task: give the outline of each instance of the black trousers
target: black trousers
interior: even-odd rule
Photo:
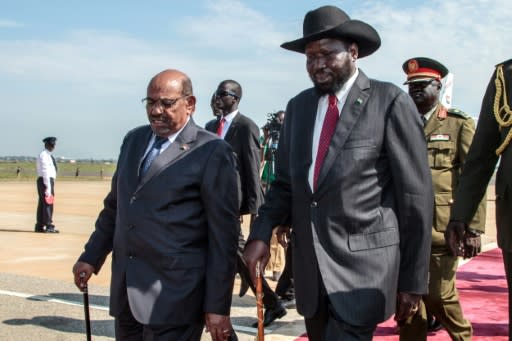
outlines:
[[[38,202],[37,212],[36,219],[36,228],[43,228],[44,226],[49,227],[53,227],[53,222],[52,218],[53,214],[53,204],[50,205],[46,203],[45,199],[45,195],[46,187],[42,177],[38,177],[37,180]],[[54,184],[55,182],[53,178],[50,178],[50,182],[52,187],[52,195],[54,195]]]
[[[289,244],[286,249],[285,258],[285,266],[283,271],[277,283],[275,291],[276,294],[284,299],[288,295],[292,293],[290,291],[294,289],[293,284],[292,261],[292,248]]]
[[[250,275],[249,270],[243,259],[243,253],[245,245],[245,240],[243,235],[240,231],[239,240],[237,254],[237,271],[241,277],[242,281],[246,281],[249,285],[254,294],[256,293],[256,289],[251,279]],[[279,303],[279,299],[276,294],[268,284],[264,276],[262,276],[263,304],[265,309],[275,309]]]
[[[115,317],[115,330],[116,340],[121,341],[200,341],[204,326],[204,323],[199,323],[180,326],[158,325],[144,325],[137,321],[132,314],[128,302],[126,302],[125,307],[121,312],[120,315]]]
[[[322,280],[319,273],[319,289],[320,287],[318,307],[316,313],[312,316],[305,319],[306,330],[310,341],[371,341],[377,325],[369,326],[357,326],[351,325],[340,319],[335,312],[330,302]]]

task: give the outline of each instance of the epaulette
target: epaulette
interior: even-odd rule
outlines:
[[[499,67],[499,66],[503,65],[505,66],[512,63],[512,59],[508,59],[510,60],[507,60],[503,62],[499,63],[496,65],[495,66],[495,67]]]
[[[448,109],[448,114],[449,114],[464,118],[464,119],[468,119],[472,117],[470,116],[464,112],[458,109],[453,108],[449,108],[451,109]]]

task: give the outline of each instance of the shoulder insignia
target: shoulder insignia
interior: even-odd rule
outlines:
[[[450,109],[448,109],[448,114],[460,117],[466,119],[472,118],[469,115],[462,111],[458,109],[452,108]]]
[[[437,113],[437,117],[440,119],[445,119],[447,116],[447,109],[443,106],[441,105]]]

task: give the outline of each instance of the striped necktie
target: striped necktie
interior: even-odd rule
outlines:
[[[224,117],[220,120],[217,130],[217,135],[221,137],[222,137],[222,134],[223,130],[226,120]]]
[[[318,147],[314,171],[313,184],[313,188],[315,191],[317,187],[317,183],[321,168],[329,147],[331,139],[335,131],[337,122],[339,118],[339,112],[337,104],[337,98],[333,95],[329,95],[329,103],[327,111],[324,119]]]
[[[168,140],[167,138],[163,138],[159,136],[156,136],[153,144],[150,150],[146,156],[143,162],[141,169],[140,176],[142,177],[146,174],[155,158],[159,155],[162,145]]]

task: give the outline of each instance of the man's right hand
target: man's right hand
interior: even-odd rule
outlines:
[[[289,226],[278,226],[276,229],[276,235],[278,243],[284,248],[288,247],[288,242],[290,237],[291,229]]]
[[[450,221],[444,233],[445,241],[448,248],[453,256],[464,256],[464,246],[463,242],[465,233],[466,224],[460,221]]]
[[[95,271],[95,268],[91,265],[87,263],[79,261],[78,260],[73,267],[72,271],[74,275],[74,282],[80,291],[84,291],[87,285],[87,283],[89,279]],[[81,276],[82,273],[85,274]]]
[[[251,240],[246,244],[243,256],[250,273],[251,279],[256,286],[256,270],[257,262],[260,261],[260,273],[264,275],[266,265],[268,262],[270,257],[270,253],[269,248],[266,243],[260,240]]]

